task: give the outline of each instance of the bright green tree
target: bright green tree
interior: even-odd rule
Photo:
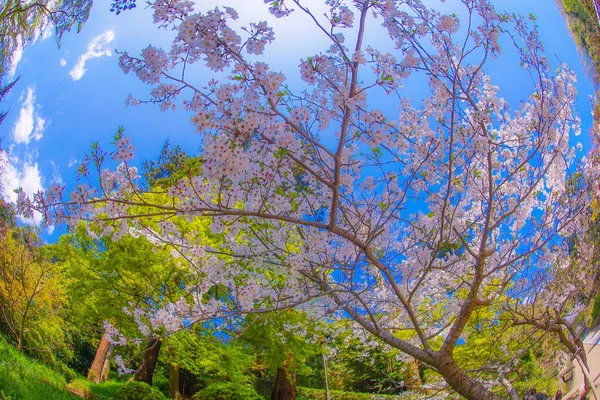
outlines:
[[[42,245],[36,231],[29,228],[13,228],[3,230],[0,240],[0,326],[4,334],[15,343],[19,350],[26,350],[51,361],[54,353],[64,350],[63,311],[66,305],[66,296],[61,266],[51,260]]]

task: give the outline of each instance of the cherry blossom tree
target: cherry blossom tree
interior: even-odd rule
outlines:
[[[31,199],[19,193],[21,213],[42,212],[46,224],[90,220],[115,240],[132,231],[172,247],[174,258],[194,268],[197,276],[187,287],[193,302],[179,301],[144,316],[152,328],[173,331],[191,322],[296,307],[334,317],[351,318],[365,333],[437,370],[451,388],[468,399],[499,399],[488,384],[462,369],[452,355],[475,309],[491,305],[520,288],[532,270],[543,270],[557,261],[556,247],[580,225],[573,223],[581,209],[582,196],[565,189],[575,156],[571,135],[579,133],[579,120],[571,108],[576,95],[573,73],[565,66],[552,73],[532,20],[497,12],[487,0],[463,0],[461,16],[440,14],[417,0],[327,0],[328,14],[316,14],[301,0],[264,1],[276,18],[294,18],[293,13],[302,13],[331,44],[326,51],[300,60],[299,73],[306,86],[297,90],[286,84],[286,74],[271,69],[260,57],[276,35],[265,20],[239,28],[237,11],[228,7],[196,12],[192,0],[153,0],[154,20],[159,27],[176,33],[169,51],[149,46],[138,57],[122,53],[120,67],[153,87],[150,100],[129,99],[131,104],[156,103],[164,110],[184,106],[203,143],[197,167],[188,169],[176,183],[146,190],[133,163],[134,141],[121,133],[115,137],[116,150],[108,155],[96,146],[79,171],[87,179],[67,196],[58,183]],[[514,110],[485,73],[487,64],[500,55],[502,43],[514,47],[531,79],[532,93]],[[210,218],[212,234],[224,238],[218,249],[204,243],[191,226],[176,222],[183,219]],[[390,39],[389,50],[367,45],[367,32],[382,24]],[[422,80],[422,102],[406,98],[401,85],[411,77]],[[187,78],[194,64],[203,64],[215,74],[204,82]],[[397,103],[396,114],[376,105]],[[114,170],[106,167],[109,155],[120,165]]]

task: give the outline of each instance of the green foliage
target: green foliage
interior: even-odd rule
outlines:
[[[29,1],[25,0],[6,0],[0,3],[0,43],[0,76],[4,75],[11,62],[11,59],[18,49],[34,40],[49,23],[54,27],[57,43],[60,43],[63,34],[74,27],[79,32],[83,24],[87,20],[92,4],[92,0],[60,0],[56,1],[44,0]]]
[[[116,393],[115,400],[166,400],[166,397],[156,388],[154,388],[147,384],[143,382],[132,381],[122,385]]]
[[[511,364],[510,372],[506,377],[512,382],[515,389],[522,396],[528,389],[533,388],[541,392],[556,393],[556,377],[559,372],[555,357],[559,350],[552,336],[545,335],[541,332],[533,332],[526,326],[509,324],[510,319],[504,316],[501,309],[512,301],[507,298],[499,298],[496,303],[486,307],[481,307],[475,310],[465,330],[465,343],[455,348],[454,353],[455,359],[462,369],[473,370],[478,370],[482,368],[481,376],[491,381],[498,380],[497,369],[485,369],[486,365],[500,365]],[[516,359],[510,358],[519,355]]]
[[[600,28],[594,5],[594,0],[558,0],[569,26],[569,28],[576,43],[583,52],[591,67],[595,81],[598,83],[600,77],[598,74],[600,66]]]
[[[117,392],[126,384],[123,382],[112,381],[108,381],[97,384],[90,384],[89,389],[93,396],[93,400],[113,400],[117,398]]]
[[[406,399],[419,399],[420,397],[414,393],[407,393],[395,396],[389,395],[373,394],[349,392],[334,390],[330,390],[330,400],[383,400]],[[298,387],[298,400],[326,400],[326,391],[319,389],[311,389],[303,387]]]
[[[168,396],[169,392],[169,381],[168,376],[161,374],[159,369],[157,368],[154,373],[152,382],[152,386],[156,388],[160,391],[166,396]]]
[[[0,339],[0,399],[23,400],[34,400],[39,399],[46,400],[76,400],[77,398],[68,392],[66,379],[61,375],[39,362],[31,360],[23,354],[19,352],[2,339]]]
[[[519,361],[519,374],[527,379],[520,379],[515,381],[513,385],[515,389],[520,395],[524,395],[530,388],[534,388],[541,393],[555,393],[557,389],[557,382],[556,377],[559,372],[547,367],[548,361],[540,359],[543,354],[555,354],[555,351],[549,351],[546,344],[546,352],[542,351],[539,346],[531,349],[522,356]]]
[[[182,368],[196,375],[201,382],[207,385],[215,381],[229,381],[240,385],[249,382],[251,378],[250,371],[254,361],[254,355],[238,341],[227,343],[222,343],[215,338],[202,331],[201,327],[195,326],[190,330],[181,331],[169,338],[167,352],[171,361],[175,362]]]
[[[600,295],[594,298],[592,303],[593,303],[592,307],[590,311],[590,320],[593,324],[597,321],[600,314]]]
[[[117,394],[121,388],[127,384],[128,382],[111,380],[97,384],[94,383],[82,378],[79,378],[68,384],[69,388],[79,396],[87,400],[117,400]]]
[[[2,81],[0,77],[0,102],[2,101],[5,96],[9,94],[12,89],[19,79],[19,78],[13,80],[7,84],[6,85],[2,84]],[[2,123],[5,118],[7,114],[7,112],[0,112],[0,124]]]
[[[407,389],[402,384],[409,380],[405,375],[405,362],[397,360],[398,350],[385,351],[382,347],[374,347],[362,345],[358,340],[351,340],[340,353],[338,357],[340,365],[336,368],[343,370],[343,388],[350,391],[394,394]]]
[[[264,398],[258,394],[252,386],[235,382],[216,382],[211,384],[193,396],[193,400],[263,400]]]
[[[190,167],[192,159],[183,151],[179,145],[171,146],[168,140],[163,145],[158,160],[150,160],[144,161],[142,174],[147,183],[151,186],[166,184],[173,184],[172,180],[178,179],[178,175],[184,173],[186,166]],[[172,178],[171,181],[167,178]]]
[[[54,355],[68,353],[65,347],[63,325],[63,312],[67,300],[64,289],[64,278],[61,274],[60,266],[52,262],[45,252],[35,231],[27,228],[13,228],[0,233],[0,329],[18,348],[30,351],[49,362],[57,361]]]
[[[184,270],[173,262],[168,250],[154,246],[143,237],[135,238],[127,235],[117,242],[106,239],[95,240],[87,232],[83,226],[79,226],[73,234],[62,236],[58,244],[52,245],[49,251],[53,258],[63,266],[67,289],[70,299],[70,311],[69,316],[72,326],[101,328],[103,321],[109,320],[126,335],[134,336],[138,334],[137,325],[132,317],[125,314],[121,308],[133,304],[147,307],[151,307],[149,299],[157,302],[161,299],[168,301],[173,300],[169,296],[177,293],[165,293],[165,287],[177,288],[185,277]]]
[[[317,325],[313,323],[301,312],[293,310],[286,310],[281,312],[271,313],[266,317],[248,315],[246,321],[248,325],[244,330],[242,339],[253,346],[268,370],[273,374],[284,362],[288,362],[286,369],[301,375],[311,374],[311,370],[305,362],[311,357],[322,352],[321,342],[326,339],[317,332]],[[294,332],[295,328],[303,332]],[[292,354],[292,359],[288,360],[290,354]]]

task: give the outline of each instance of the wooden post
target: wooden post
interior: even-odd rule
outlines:
[[[171,362],[169,364],[169,394],[172,399],[181,399],[181,395],[179,385],[179,365]]]

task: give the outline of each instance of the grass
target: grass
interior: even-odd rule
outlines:
[[[407,393],[400,395],[390,395],[372,394],[340,391],[336,390],[330,390],[330,396],[331,400],[409,400],[409,399],[413,400],[421,398],[418,394],[412,393]],[[298,400],[326,400],[326,391],[321,389],[313,389],[302,387],[298,387]]]
[[[43,364],[27,357],[0,338],[0,400],[77,400],[81,398],[69,393],[65,377]],[[71,382],[68,387],[83,397],[98,400],[114,400],[116,393],[124,383],[114,380],[95,385],[81,378]],[[389,396],[335,391],[331,391],[331,400],[380,400],[407,399],[411,397],[403,396]],[[310,400],[318,400],[325,399],[325,390],[299,388],[299,399]]]
[[[0,399],[5,400],[75,400],[79,399],[67,390],[67,383],[64,377],[41,363],[30,359],[18,351],[0,338]]]
[[[116,397],[116,393],[126,382],[113,381],[109,381],[98,384],[94,384],[82,378],[75,380],[69,384],[69,387],[86,398],[92,398],[95,400],[114,400]]]

